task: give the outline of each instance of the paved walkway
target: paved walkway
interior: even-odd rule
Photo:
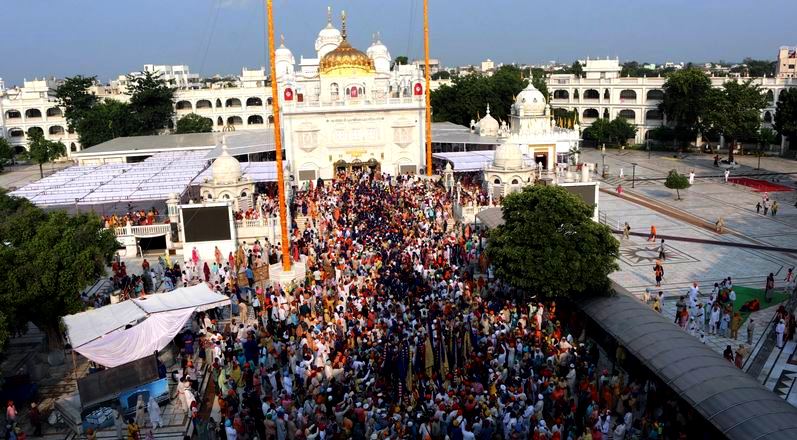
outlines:
[[[778,201],[781,207],[776,217],[757,214],[754,207],[763,195],[744,186],[724,183],[724,178],[719,177],[710,155],[697,155],[678,160],[655,154],[647,161],[647,154],[636,152],[615,152],[606,156],[606,164],[612,166],[612,175],[604,181],[605,189],[614,189],[620,181],[630,197],[625,199],[602,191],[599,210],[609,225],[618,230],[625,221],[631,225],[633,235],[627,240],[621,240],[620,255],[620,271],[610,275],[612,279],[639,297],[649,288],[664,291],[663,314],[674,320],[676,299],[687,292],[693,281],[697,281],[706,294],[715,283],[731,275],[735,285],[762,288],[768,273],[774,273],[780,287],[787,268],[797,266],[797,209],[793,206],[797,198],[797,191],[769,193],[770,198]],[[796,343],[788,343],[784,349],[772,351],[759,375],[759,381],[793,404],[797,404],[797,392],[794,385],[797,375]],[[762,171],[753,170],[752,157],[738,157],[744,165],[731,173],[767,173],[767,180],[778,179],[780,184],[797,187],[796,178],[797,162],[770,158],[762,159]],[[646,240],[650,225],[656,225],[657,231],[667,244],[667,258],[664,263],[665,275],[661,288],[656,289],[652,268],[658,256],[658,245]],[[681,192],[682,200],[676,201],[674,192],[663,186],[663,177],[673,168],[685,174],[692,170],[698,175],[694,186]],[[755,329],[753,345],[756,350],[767,344],[759,344],[776,309],[775,305],[752,314],[758,324]],[[738,340],[706,335],[706,343],[720,354],[729,344],[734,351],[746,338],[746,322],[740,330]],[[721,216],[724,220],[729,233],[717,234],[710,226]],[[631,162],[637,162],[636,176],[648,180],[636,181],[636,188],[631,189]],[[600,164],[600,154],[594,151],[586,153],[586,159]],[[624,167],[625,175],[622,180],[616,175],[620,166]],[[632,202],[636,198],[642,198],[647,202],[644,206]]]

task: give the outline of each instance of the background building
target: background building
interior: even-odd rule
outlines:
[[[664,124],[667,120],[658,107],[664,97],[663,88],[666,81],[666,77],[620,77],[622,68],[618,59],[605,59],[603,60],[586,60],[583,67],[584,75],[580,76],[572,74],[553,74],[548,76],[547,81],[552,107],[570,111],[575,109],[578,113],[582,128],[586,128],[599,118],[613,119],[619,117],[627,119],[629,123],[637,127],[635,142],[641,143],[648,139],[649,131]],[[761,116],[764,126],[771,126],[779,93],[786,88],[797,87],[797,77],[774,77],[749,78],[767,94],[768,103]],[[720,87],[727,81],[737,80],[736,78],[711,76],[711,82],[714,87]],[[669,68],[677,66],[669,62]]]

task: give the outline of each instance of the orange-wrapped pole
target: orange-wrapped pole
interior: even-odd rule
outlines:
[[[277,176],[279,212],[280,218],[282,260],[283,270],[287,272],[291,269],[291,258],[289,247],[289,237],[287,225],[287,214],[285,188],[282,153],[282,147],[280,123],[279,95],[276,72],[275,59],[275,50],[274,33],[272,0],[266,0],[270,71],[272,95],[272,112],[274,124],[274,130]]]
[[[431,176],[433,172],[432,169],[432,138],[431,115],[431,102],[429,52],[429,35],[428,12],[428,0],[424,0],[424,40],[425,62],[425,92],[426,114],[426,162],[427,176]]]

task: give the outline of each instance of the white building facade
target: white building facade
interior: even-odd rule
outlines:
[[[316,58],[299,57],[298,66],[292,53],[283,43],[276,51],[276,67],[281,100],[284,147],[294,178],[299,182],[313,181],[318,178],[329,179],[339,172],[372,169],[395,175],[419,172],[425,165],[425,108],[422,70],[412,65],[392,66],[392,59],[388,48],[376,37],[365,53],[353,48],[347,40],[344,14],[342,31],[333,27],[331,11],[328,10],[327,24],[318,34],[315,45]]]
[[[641,143],[648,139],[649,131],[665,124],[667,118],[657,109],[663,98],[663,87],[666,81],[666,77],[620,77],[622,68],[617,59],[609,60],[587,60],[583,68],[585,75],[581,77],[571,74],[552,74],[546,79],[552,107],[570,111],[576,109],[583,129],[599,118],[613,119],[617,117],[625,118],[630,123],[637,127],[636,142]],[[778,95],[783,89],[797,87],[797,78],[768,77],[756,78],[710,77],[713,87],[720,87],[727,81],[744,81],[750,79],[767,93],[768,103],[761,116],[765,126],[770,126],[774,116]]]
[[[0,137],[5,137],[18,152],[28,148],[28,130],[41,130],[47,140],[63,142],[67,148],[67,153],[79,151],[78,134],[69,131],[63,113],[63,109],[59,107],[54,91],[60,82],[52,78],[44,79],[25,80],[22,87],[6,89],[0,79]]]

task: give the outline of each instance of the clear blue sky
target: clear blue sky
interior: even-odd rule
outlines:
[[[735,61],[747,56],[774,59],[779,45],[797,45],[794,18],[797,12],[797,0],[586,0],[554,1],[532,0],[430,0],[431,54],[449,66],[478,62],[488,57],[500,62],[538,63],[550,60],[571,61],[577,58],[618,56],[623,60],[653,61]],[[254,0],[4,0],[0,32],[0,74],[9,86],[35,76],[91,74],[106,82],[118,74],[141,69],[143,64],[189,64],[192,70],[204,75],[239,72],[242,66],[264,66],[264,1]],[[372,32],[380,31],[393,56],[405,54],[414,59],[422,55],[422,0],[275,0],[276,34],[285,33],[286,42],[296,55],[314,56],[313,43],[319,29],[325,24],[327,4],[334,8],[337,25],[340,9],[347,9],[350,40],[363,51],[369,45]]]

